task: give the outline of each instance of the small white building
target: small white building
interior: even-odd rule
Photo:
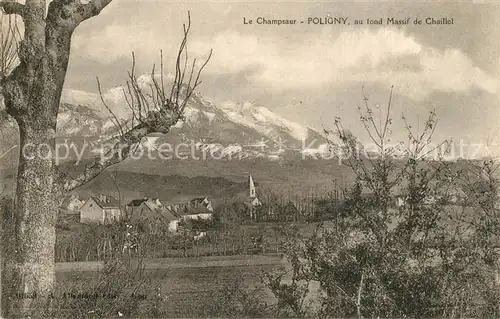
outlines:
[[[395,195],[394,198],[396,207],[403,207],[406,203],[408,199],[407,200],[407,196],[399,195]],[[427,205],[431,205],[436,203],[439,198],[435,196],[431,195],[427,195],[422,201],[423,204]]]
[[[200,197],[192,199],[189,203],[189,207],[192,209],[213,213],[213,208],[211,200],[207,197]]]
[[[80,208],[84,205],[85,201],[81,200],[78,195],[71,195],[65,197],[62,202],[58,210],[59,216],[58,214],[58,219],[62,221],[69,221],[80,222]]]
[[[67,211],[71,211],[76,212],[80,210],[83,205],[84,205],[85,201],[81,200],[80,199],[78,195],[71,195],[65,197],[60,207],[62,209]]]
[[[211,219],[213,216],[213,212],[214,212],[211,200],[207,197],[198,197],[193,199],[186,203],[178,203],[174,204],[166,205],[167,210],[168,209],[178,216],[179,216],[179,219]]]
[[[192,220],[209,220],[213,218],[213,211],[214,213],[212,202],[208,197],[198,197],[193,199],[186,203],[179,203],[167,205],[165,207],[170,213],[178,217],[176,220],[172,220],[169,225],[169,231],[177,231],[178,229],[179,222],[183,221]]]
[[[102,195],[96,196],[91,196],[83,205],[80,210],[80,221],[83,223],[88,223],[109,224],[120,220],[122,216],[122,212],[118,202],[113,196]]]

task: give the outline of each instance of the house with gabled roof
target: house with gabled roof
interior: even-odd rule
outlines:
[[[64,198],[58,210],[58,220],[63,221],[67,221],[80,222],[80,210],[83,205],[86,201],[81,200],[78,195],[74,194],[73,195],[69,195]]]
[[[122,211],[120,207],[119,203],[114,197],[102,194],[97,196],[91,196],[83,205],[80,209],[80,221],[83,223],[88,223],[109,224],[118,221],[122,218]]]
[[[85,202],[86,201],[81,200],[78,195],[75,194],[71,195],[65,196],[59,208],[65,211],[72,211],[74,212],[79,211]]]
[[[208,212],[212,212],[213,214],[213,209],[211,200],[207,197],[198,197],[191,200],[190,199],[189,206],[192,210],[193,209],[197,210],[201,212],[205,211]]]
[[[144,197],[146,198],[139,199],[135,199],[129,202],[125,207],[128,216],[130,217],[138,213],[144,214],[148,214],[163,206],[162,202],[157,198],[152,198]]]
[[[167,208],[182,219],[208,219],[212,218],[214,210],[213,211],[212,201],[207,197],[196,197],[185,203],[181,203],[169,204],[165,206]]]
[[[174,211],[164,206],[162,202],[157,198],[146,198],[133,200],[126,205],[126,210],[129,220],[133,223],[141,224],[149,233],[158,233],[166,229],[170,231],[175,231],[177,228],[177,223],[180,218]]]

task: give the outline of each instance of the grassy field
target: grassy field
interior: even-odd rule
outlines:
[[[318,223],[295,223],[285,222],[281,223],[263,222],[254,222],[241,225],[236,228],[230,228],[225,232],[218,228],[207,230],[207,235],[204,240],[187,244],[184,251],[183,240],[178,238],[174,239],[167,235],[161,234],[157,236],[144,234],[142,238],[141,251],[147,258],[160,258],[165,261],[169,258],[216,256],[246,255],[263,254],[268,255],[282,253],[287,239],[283,234],[284,229],[291,231],[292,227],[300,234],[304,236],[311,236],[315,231]],[[110,231],[107,227],[102,227],[96,230],[87,225],[78,223],[69,223],[67,228],[58,230],[56,248],[56,262],[71,262],[94,261],[104,256],[105,251],[109,257],[109,248],[103,249],[104,238]],[[110,244],[115,254],[120,254],[122,242],[115,240]],[[262,238],[257,242],[255,238]],[[96,247],[100,247],[98,254]]]
[[[254,256],[233,256],[225,257],[221,256],[177,259],[173,258],[148,260],[145,265],[148,274],[154,276],[155,282],[161,284],[162,293],[165,297],[164,308],[167,312],[168,317],[195,317],[206,316],[218,297],[227,293],[228,288],[237,283],[241,288],[250,293],[261,302],[274,303],[274,298],[261,282],[261,276],[264,271],[271,272],[278,269],[282,266],[287,266],[287,262],[276,256],[256,255]],[[96,281],[103,263],[90,262],[88,263],[57,263],[56,268],[56,278],[59,283],[65,285],[77,285],[81,282]]]
[[[275,255],[239,255],[235,256],[212,256],[200,257],[148,259],[144,267],[149,270],[179,269],[194,268],[221,267],[248,266],[287,265],[286,261]],[[96,272],[102,269],[104,265],[104,261],[93,261],[89,262],[66,262],[56,263],[56,272],[60,273],[71,272]]]

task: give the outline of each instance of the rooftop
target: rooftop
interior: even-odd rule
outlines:
[[[92,199],[102,208],[119,208],[119,203],[113,196],[105,195],[102,195],[98,196],[91,196]]]

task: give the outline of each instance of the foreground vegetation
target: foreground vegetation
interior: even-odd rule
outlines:
[[[324,317],[426,317],[471,318],[498,317],[500,313],[498,235],[500,220],[498,205],[498,166],[495,161],[487,159],[481,162],[470,162],[465,169],[455,170],[440,157],[447,151],[449,144],[445,141],[437,147],[429,148],[436,123],[435,113],[431,112],[422,132],[414,132],[403,116],[408,132],[409,146],[402,149],[389,145],[391,135],[390,100],[385,114],[376,119],[365,95],[363,108],[359,108],[361,122],[377,148],[377,158],[367,159],[361,155],[359,141],[336,120],[336,131],[326,132],[327,136],[337,135],[342,144],[330,144],[357,177],[355,183],[348,191],[347,202],[338,221],[339,225],[336,231],[320,229],[310,238],[296,232],[289,232],[286,257],[293,265],[292,284],[283,282],[281,275],[268,275],[268,285],[285,311],[293,316],[301,317],[309,315]],[[320,285],[319,306],[311,312],[303,301],[311,281]],[[465,194],[472,205],[468,207],[448,206],[449,198],[458,193]],[[391,209],[390,202],[394,193],[401,194],[404,202],[398,209]],[[396,165],[392,155],[403,152],[406,165]],[[362,196],[368,192],[372,196]]]

